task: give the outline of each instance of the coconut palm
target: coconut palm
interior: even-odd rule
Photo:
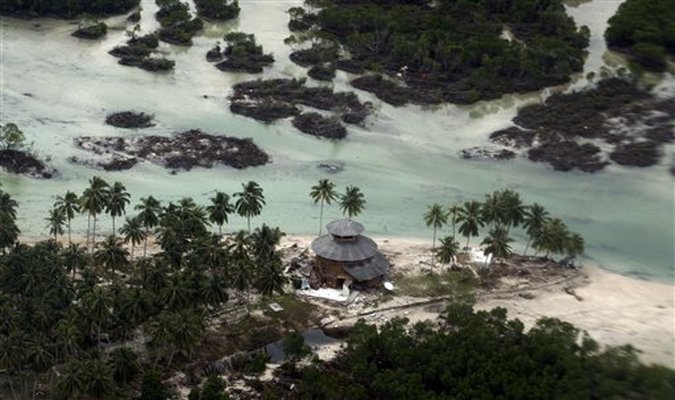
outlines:
[[[443,264],[451,263],[458,253],[459,249],[459,244],[452,236],[448,236],[440,239],[440,246],[436,250],[436,259]]]
[[[88,257],[85,249],[78,244],[70,244],[63,252],[63,258],[65,267],[68,272],[72,272],[73,279],[74,279],[78,270],[82,270],[86,266]]]
[[[112,369],[108,364],[100,355],[89,360],[85,361],[86,378],[84,382],[84,392],[94,398],[102,398],[108,395],[114,391],[115,387],[112,375]]]
[[[504,216],[503,221],[506,225],[507,235],[509,232],[511,227],[517,227],[524,222],[526,212],[526,208],[523,204],[518,193],[508,189],[503,190],[501,195],[503,202],[503,214]]]
[[[129,253],[122,245],[121,241],[117,238],[111,235],[106,240],[97,244],[97,249],[93,256],[96,263],[104,267],[105,269],[110,271],[113,280],[115,280],[116,276],[115,270],[125,266],[129,264],[128,257]]]
[[[478,201],[473,200],[464,203],[463,207],[461,208],[457,217],[457,221],[459,224],[458,232],[467,238],[466,246],[469,247],[470,238],[473,236],[478,236],[480,227],[482,227],[483,223],[480,216],[481,212],[481,205]]]
[[[319,232],[319,236],[321,236],[323,226],[322,223],[324,204],[325,203],[331,206],[331,202],[336,200],[338,195],[335,189],[335,185],[327,179],[321,179],[317,185],[311,187],[310,196],[316,205],[318,202],[320,205],[320,215]]]
[[[13,399],[17,399],[13,383],[12,376],[16,374],[20,369],[24,362],[26,354],[25,353],[27,342],[27,336],[19,330],[16,330],[7,334],[0,335],[0,369],[6,370],[8,373],[8,378]]]
[[[105,210],[112,218],[112,237],[116,236],[115,222],[115,218],[125,214],[125,207],[130,203],[130,195],[123,184],[119,182],[115,182],[110,188],[108,192],[108,196]]]
[[[57,241],[58,235],[63,235],[64,231],[63,229],[66,222],[62,209],[58,208],[52,208],[49,213],[49,217],[45,218],[48,223],[47,227],[49,230],[50,235],[53,235],[55,241]]]
[[[512,250],[509,244],[512,240],[512,239],[508,237],[507,229],[497,224],[489,233],[487,237],[480,243],[485,246],[484,255],[491,254],[493,259],[500,258],[502,259],[507,257],[511,254]]]
[[[80,317],[76,312],[71,312],[57,322],[55,327],[56,341],[57,345],[61,352],[63,357],[72,355],[77,356],[81,348],[80,343],[81,345],[84,336],[80,324]]]
[[[141,203],[135,206],[135,210],[139,211],[137,216],[145,230],[143,257],[145,257],[147,252],[147,242],[150,231],[150,229],[156,227],[159,222],[159,214],[161,210],[160,202],[150,195],[146,198],[140,198]]]
[[[142,223],[139,217],[137,216],[131,218],[127,217],[125,220],[125,224],[120,228],[120,232],[123,236],[124,243],[131,243],[130,262],[133,262],[134,249],[136,245],[138,245],[146,239],[146,233],[143,229]]]
[[[86,189],[80,199],[80,208],[81,212],[86,212],[88,216],[87,237],[87,248],[93,251],[93,248],[96,241],[96,226],[97,216],[104,210],[107,203],[109,185],[104,180],[97,176],[95,176],[89,180],[90,187]],[[91,239],[90,236],[90,225],[93,217],[93,228],[91,231]]]
[[[90,334],[95,334],[97,341],[100,340],[102,328],[107,324],[110,317],[111,304],[112,300],[107,290],[101,287],[94,287],[92,290],[84,294],[81,300],[81,305],[87,320],[87,323],[90,328]]]
[[[20,231],[18,227],[15,222],[15,219],[9,214],[4,213],[0,213],[0,249],[4,255],[5,254],[6,249],[11,246],[17,241]]]
[[[209,198],[212,204],[207,207],[206,210],[208,214],[209,221],[218,225],[219,231],[219,236],[222,236],[222,228],[223,224],[228,222],[228,215],[234,212],[234,207],[229,203],[230,197],[225,193],[217,191],[215,197]]]
[[[573,258],[584,253],[584,248],[585,246],[583,237],[577,233],[571,233],[566,237],[564,247],[565,252],[569,258]]]
[[[448,210],[448,215],[450,222],[452,225],[452,237],[454,240],[455,236],[457,219],[460,211],[460,207],[455,204],[451,205]]]
[[[481,206],[481,218],[487,225],[489,230],[491,230],[493,225],[496,224],[504,223],[506,219],[505,208],[505,197],[503,196],[503,192],[495,191],[490,195],[486,195],[484,201]]]
[[[10,195],[10,194],[0,189],[0,214],[4,214],[10,216],[14,220],[16,219],[18,204]]]
[[[347,186],[344,194],[340,196],[339,206],[343,214],[346,214],[350,220],[354,216],[358,216],[365,208],[366,201],[363,194],[358,187],[352,186]]]
[[[140,371],[141,367],[136,353],[130,347],[118,347],[110,353],[110,362],[112,369],[112,377],[116,382],[121,384],[130,382]]]
[[[65,217],[67,222],[68,238],[69,245],[72,243],[71,238],[71,222],[75,215],[80,212],[79,201],[75,192],[67,191],[64,196],[57,196],[54,206],[60,210]]]
[[[435,246],[437,229],[443,227],[447,222],[447,218],[448,216],[440,204],[435,203],[428,207],[428,211],[424,215],[424,220],[427,227],[433,227],[432,252],[432,266],[434,261]]]
[[[250,221],[251,217],[258,216],[262,211],[262,207],[266,204],[264,198],[262,189],[255,181],[250,181],[246,184],[242,184],[243,191],[233,194],[237,199],[235,205],[236,212],[241,216],[247,218],[248,231],[250,234],[251,230]]]
[[[83,362],[76,359],[69,359],[59,371],[59,375],[56,383],[55,392],[55,399],[61,400],[61,399],[65,400],[77,398],[85,389],[85,382],[87,378],[85,373],[86,369]]]
[[[565,252],[565,243],[569,235],[567,228],[561,220],[556,218],[546,221],[540,230],[536,232],[536,235],[532,242],[532,247],[539,251],[545,251],[545,257],[548,258],[552,252],[554,254],[559,254]]]
[[[548,217],[549,213],[542,206],[537,203],[535,203],[525,209],[525,213],[523,223],[523,228],[527,231],[528,239],[523,255],[525,255],[532,241],[537,235],[549,218]]]

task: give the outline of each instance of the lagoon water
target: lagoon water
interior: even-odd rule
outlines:
[[[460,149],[485,144],[491,131],[509,126],[519,106],[543,100],[552,89],[472,105],[425,108],[414,106],[396,108],[382,103],[370,94],[356,90],[361,99],[374,102],[376,110],[364,127],[348,126],[349,136],[344,142],[333,142],[302,134],[286,120],[267,125],[229,112],[227,98],[234,83],[258,77],[305,77],[306,70],[288,61],[290,50],[282,41],[288,35],[286,10],[301,1],[242,0],[239,20],[221,24],[208,23],[190,49],[161,43],[161,50],[177,62],[174,73],[158,74],[121,66],[106,52],[126,39],[124,16],[106,20],[112,27],[104,40],[91,42],[70,37],[77,24],[53,20],[24,21],[0,17],[0,121],[17,123],[34,144],[34,149],[61,173],[53,180],[37,180],[0,173],[1,184],[20,202],[19,223],[26,237],[44,237],[47,233],[44,220],[56,194],[71,190],[80,193],[93,175],[124,183],[133,195],[132,202],[151,194],[166,202],[188,195],[205,205],[214,190],[236,192],[243,181],[256,180],[263,186],[268,205],[255,223],[267,222],[293,234],[312,234],[318,230],[318,210],[307,197],[310,187],[323,177],[333,180],[341,189],[350,184],[360,187],[367,198],[367,209],[360,218],[371,235],[418,237],[431,237],[421,218],[428,204],[444,204],[482,198],[483,194],[506,187],[518,190],[527,203],[538,202],[586,238],[588,260],[610,270],[658,280],[673,281],[673,178],[667,171],[672,154],[664,158],[664,164],[643,170],[612,166],[598,174],[562,173],[522,158],[507,162],[462,160],[458,155]],[[107,173],[68,163],[69,156],[88,156],[73,146],[73,138],[83,135],[166,135],[195,127],[210,133],[251,138],[273,157],[271,165],[243,170],[221,167],[172,174],[160,167],[145,162],[128,171]],[[255,33],[258,42],[277,59],[274,65],[258,76],[220,72],[204,59],[206,51],[230,29]],[[601,34],[621,1],[597,0],[568,9],[579,24],[589,25],[592,35],[585,72],[598,71],[602,65],[615,63],[618,57],[608,54]],[[108,113],[130,109],[155,113],[157,126],[136,132],[107,126],[102,122]],[[149,32],[157,28],[154,0],[143,0],[142,31]],[[333,176],[318,168],[317,163],[344,162],[345,170]],[[339,71],[334,84],[336,90],[351,90],[348,74]],[[554,90],[568,90],[590,84],[581,74],[571,85]],[[673,95],[673,77],[667,77],[662,87],[664,95]],[[228,230],[243,228],[246,221],[234,216]],[[327,209],[325,221],[340,214],[334,206]],[[85,218],[81,218],[75,229],[84,233]],[[102,219],[103,230],[110,228],[107,219]]]

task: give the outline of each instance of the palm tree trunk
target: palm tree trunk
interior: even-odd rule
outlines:
[[[13,380],[11,376],[8,372],[8,377],[10,388],[11,393],[12,395],[12,399],[15,400],[17,399],[15,390],[13,384]]]
[[[72,244],[71,239],[71,220],[72,219],[68,218],[68,241],[69,247]]]
[[[130,262],[133,262],[134,248],[134,244],[132,239],[131,245]]]
[[[88,213],[88,218],[87,222],[88,222],[87,228],[86,239],[86,246],[87,252],[89,249],[90,238],[91,220],[91,213]]]
[[[145,232],[146,233],[144,238],[144,242],[143,257],[144,258],[146,257],[147,247],[147,243],[148,239],[149,231],[148,227],[146,227]]]
[[[323,213],[323,209],[324,203],[322,198],[320,208],[320,223],[319,236],[321,236],[322,230],[322,223]]]
[[[525,256],[528,249],[531,241],[533,239],[529,238],[524,251],[523,254],[523,256]]]
[[[452,226],[452,238],[454,242],[455,239],[455,223],[453,219]]]
[[[114,238],[116,234],[115,223],[115,217],[116,216],[112,215],[112,234]]]
[[[222,238],[222,224],[220,224],[218,225],[219,229],[219,237]]]
[[[91,253],[93,253],[94,248],[96,244],[96,222],[97,218],[95,214],[93,220],[92,236],[91,243]]]
[[[437,229],[438,228],[434,227],[433,232],[432,246],[431,257],[431,264],[433,268],[435,261],[434,253],[435,255],[435,245]]]
[[[467,240],[466,247],[470,246],[469,245],[470,237],[472,236],[468,235],[467,238]]]
[[[248,234],[249,233],[250,235],[251,231],[250,216],[247,216]]]

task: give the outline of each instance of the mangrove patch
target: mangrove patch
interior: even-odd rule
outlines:
[[[190,12],[190,7],[188,3],[181,2],[180,0],[164,0],[155,2],[159,5],[159,10],[155,15],[157,20],[161,26],[158,32],[159,39],[165,42],[177,45],[188,46],[192,44],[192,37],[203,28],[203,21],[198,17],[193,18]]]
[[[517,126],[493,132],[490,136],[491,142],[513,149],[524,150],[531,161],[550,163],[555,170],[566,171],[576,169],[586,172],[596,172],[613,162],[619,165],[645,167],[659,163],[662,155],[661,146],[674,140],[675,114],[675,98],[660,99],[647,91],[639,88],[633,83],[621,78],[610,78],[598,82],[595,87],[572,93],[553,95],[542,104],[529,105],[520,109],[513,121]],[[600,147],[611,149],[604,152]]]
[[[157,36],[155,33],[137,37],[134,31],[131,31],[131,38],[127,41],[125,45],[115,47],[108,53],[119,59],[118,62],[121,65],[137,67],[149,71],[164,71],[174,69],[175,62],[166,58],[153,56],[159,44]]]
[[[45,179],[50,179],[56,174],[56,170],[50,167],[28,151],[17,149],[2,149],[0,152],[0,167],[11,173],[27,176],[32,178]]]
[[[372,105],[367,102],[363,104],[353,92],[333,92],[329,87],[307,87],[305,79],[272,79],[268,80],[257,80],[239,83],[234,86],[234,92],[229,98],[231,102],[230,111],[266,122],[274,120],[298,115],[300,111],[298,107],[300,105],[332,112],[334,116],[346,123],[361,124],[372,111]],[[312,121],[319,121],[314,116]],[[305,122],[310,120],[300,119]]]
[[[122,128],[144,128],[151,127],[155,125],[152,121],[154,119],[154,115],[148,114],[142,112],[126,111],[118,112],[108,115],[105,120],[106,124]]]
[[[578,28],[560,0],[542,2],[470,1],[367,1],[361,2],[329,0],[310,4],[305,8],[291,7],[289,28],[328,49],[330,43],[340,48],[336,67],[357,73],[362,69],[387,76],[389,80],[355,81],[360,89],[371,91],[384,101],[396,105],[409,103],[432,104],[443,102],[466,104],[497,98],[507,93],[522,93],[568,82],[571,75],[582,71],[590,34],[587,27]],[[309,49],[294,53],[293,61],[305,64],[317,61],[317,53]]]
[[[81,24],[77,30],[72,33],[71,35],[78,38],[93,40],[101,38],[107,34],[107,26],[104,22]]]
[[[193,129],[170,136],[98,137],[85,136],[74,139],[76,146],[98,156],[91,160],[71,159],[72,162],[93,166],[109,170],[119,170],[131,168],[138,162],[146,160],[172,170],[189,170],[195,167],[211,168],[215,165],[221,164],[238,169],[263,165],[271,161],[269,156],[248,138],[244,139],[217,135],[212,135]]]
[[[216,67],[223,71],[236,72],[259,73],[263,71],[263,67],[270,65],[275,61],[271,54],[264,54],[262,47],[256,43],[254,35],[241,32],[229,32],[224,38],[226,45],[225,50],[221,53],[219,43],[207,53],[206,57],[209,62],[217,62]]]
[[[199,16],[212,20],[221,21],[227,21],[236,18],[240,12],[240,8],[237,0],[227,1],[229,0],[194,0],[195,5]]]

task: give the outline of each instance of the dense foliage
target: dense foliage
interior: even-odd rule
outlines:
[[[675,397],[675,372],[664,367],[640,365],[635,350],[629,346],[600,350],[597,343],[569,323],[547,318],[539,320],[531,330],[525,332],[523,323],[518,320],[507,320],[505,309],[498,308],[491,311],[473,311],[470,305],[456,304],[449,307],[439,318],[439,328],[427,321],[408,327],[405,320],[395,319],[378,328],[360,321],[350,335],[347,348],[334,360],[310,365],[299,372],[295,367],[284,368],[280,380],[285,386],[275,388],[286,399],[414,400],[467,399],[668,399]]]
[[[350,53],[353,61],[375,72],[380,71],[401,76],[410,87],[429,91],[417,102],[473,102],[480,99],[493,98],[505,93],[527,91],[567,81],[571,73],[582,71],[589,34],[588,28],[578,29],[572,19],[566,14],[561,1],[495,0],[468,1],[464,0],[443,0],[435,2],[417,1],[370,1],[354,2],[332,1],[319,2],[319,12],[290,10],[293,27],[314,27],[320,29],[322,38],[332,37]]]
[[[19,230],[15,223],[18,204],[0,187],[0,359],[0,370],[8,374],[12,392],[34,393],[43,375],[51,375],[54,366],[58,374],[45,389],[56,399],[99,398],[127,398],[137,385],[140,372],[152,365],[168,369],[176,362],[188,362],[201,342],[209,313],[229,300],[230,294],[236,294],[246,307],[247,296],[241,294],[253,291],[265,296],[283,292],[286,279],[283,275],[281,259],[276,247],[283,233],[264,225],[250,233],[240,232],[225,241],[207,229],[211,220],[220,227],[235,210],[228,202],[229,197],[221,193],[212,198],[210,207],[201,207],[188,198],[163,206],[152,197],[144,198],[136,205],[137,215],[126,219],[118,237],[114,224],[108,237],[97,239],[97,220],[103,212],[114,218],[124,215],[131,196],[119,182],[111,185],[95,176],[80,197],[69,191],[63,196],[59,196],[47,220],[50,233],[57,238],[78,214],[86,215],[89,220],[85,245],[70,243],[66,247],[52,239],[31,246],[17,242]],[[261,188],[251,181],[236,198],[252,199],[239,205],[238,212],[249,219],[259,213],[263,203]],[[146,374],[143,385],[144,398],[162,398],[163,391],[155,376]],[[160,250],[151,256],[145,251],[148,235],[152,231]],[[147,351],[140,351],[132,338],[140,333],[149,339]],[[144,243],[143,257],[133,259],[134,246]],[[122,243],[131,244],[131,252]]]
[[[191,45],[193,36],[203,28],[203,21],[198,18],[192,18],[189,4],[178,0],[156,0],[159,10],[155,15],[161,26],[159,30],[159,38],[166,42],[179,45]]]
[[[201,16],[212,19],[224,21],[235,18],[239,15],[240,9],[237,0],[231,0],[228,5],[228,0],[195,0],[194,2],[198,12]]]
[[[675,19],[672,14],[675,9],[675,0],[628,0],[621,4],[616,14],[609,19],[609,25],[605,35],[609,47],[617,50],[629,52],[637,62],[646,69],[656,71],[663,71],[666,67],[666,55],[675,56]]]
[[[0,4],[0,12],[14,14],[39,16],[48,15],[56,15],[64,17],[73,17],[83,13],[95,15],[104,15],[124,13],[139,5],[140,0],[53,0],[49,1],[39,0],[3,0]]]

